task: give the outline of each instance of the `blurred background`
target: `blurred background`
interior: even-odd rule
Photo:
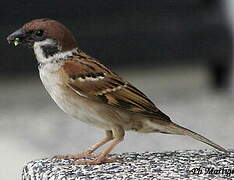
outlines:
[[[85,149],[90,145],[100,140],[104,135],[103,131],[82,123],[69,117],[58,108],[46,92],[39,79],[36,61],[31,49],[20,47],[15,48],[5,40],[6,36],[31,19],[47,17],[58,20],[68,27],[79,41],[80,48],[102,62],[116,72],[127,79],[150,97],[161,110],[170,116],[172,120],[207,137],[217,143],[229,149],[233,149],[234,103],[233,62],[232,53],[234,6],[234,0],[171,0],[155,1],[151,0],[145,1],[138,0],[126,1],[83,0],[57,1],[53,0],[47,1],[43,0],[39,1],[11,0],[2,2],[0,13],[1,24],[0,43],[0,50],[2,55],[0,59],[0,154],[1,163],[0,170],[0,179],[19,179],[23,165],[31,160],[60,154],[77,153]],[[138,134],[130,132],[126,134],[125,140],[113,151],[117,153],[130,151],[160,151],[188,149],[211,148],[188,137],[156,134]]]

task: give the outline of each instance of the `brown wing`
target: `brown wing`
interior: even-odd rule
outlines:
[[[69,79],[67,83],[67,86],[74,90],[76,93],[86,98],[99,101],[112,106],[135,113],[139,113],[143,115],[150,116],[164,120],[170,121],[170,118],[160,111],[144,94],[129,83],[111,71],[103,65],[93,59],[76,56],[69,60],[67,60],[63,66],[63,69],[67,75],[68,74]]]

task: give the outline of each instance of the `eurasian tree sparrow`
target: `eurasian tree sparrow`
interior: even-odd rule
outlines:
[[[130,130],[145,133],[160,133],[186,135],[210,145],[223,152],[228,152],[224,148],[216,144],[204,137],[190,130],[180,126],[172,122],[169,117],[159,110],[148,97],[136,88],[130,83],[118,75],[114,73],[102,64],[79,49],[77,41],[69,30],[63,24],[51,19],[36,19],[27,23],[21,28],[7,37],[7,41],[12,42],[16,45],[21,44],[25,44],[33,49],[39,65],[39,72],[41,80],[46,89],[52,98],[63,111],[74,118],[101,128],[106,131],[106,138],[100,142],[92,146],[86,151],[78,155],[56,156],[56,158],[73,158],[77,159],[91,156],[93,152],[101,146],[112,140],[111,145],[101,153],[93,160],[81,161],[77,161],[76,164],[99,164],[107,162],[114,162],[118,160],[107,158],[108,153],[119,143],[124,139],[125,131]]]

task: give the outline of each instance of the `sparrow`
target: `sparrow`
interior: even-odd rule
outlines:
[[[177,124],[172,122],[170,118],[156,107],[154,103],[143,93],[126,80],[118,75],[102,64],[96,59],[83,52],[79,47],[77,41],[69,30],[61,23],[52,19],[44,18],[42,19],[36,19],[26,23],[19,29],[7,37],[8,42],[15,45],[22,44],[32,48],[37,59],[40,78],[46,90],[58,106],[66,113],[76,119],[103,129],[106,134],[105,138],[82,153],[73,155],[59,155],[54,157],[65,159],[73,158],[77,160],[86,157],[95,157],[91,160],[75,161],[75,164],[86,164],[93,165],[111,162],[115,162],[119,160],[115,158],[109,158],[108,155],[112,149],[124,139],[125,132],[130,130],[142,133],[160,133],[182,135],[187,135],[195,139],[205,143],[223,152],[228,152],[227,150],[211,141],[203,136]],[[93,155],[93,152],[111,140],[112,142],[108,147],[98,155]]]

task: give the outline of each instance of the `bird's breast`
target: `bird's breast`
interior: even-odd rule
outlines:
[[[90,101],[85,98],[84,98],[77,94],[69,88],[66,85],[62,79],[61,81],[61,76],[57,71],[53,71],[49,68],[45,66],[44,66],[39,70],[40,74],[40,78],[44,86],[49,94],[56,103],[64,112],[73,117],[87,123],[95,125],[101,128],[107,129],[111,129],[111,124],[112,124],[109,117],[106,117],[107,114],[110,114],[110,112],[106,112],[106,108],[104,108],[98,103]]]

